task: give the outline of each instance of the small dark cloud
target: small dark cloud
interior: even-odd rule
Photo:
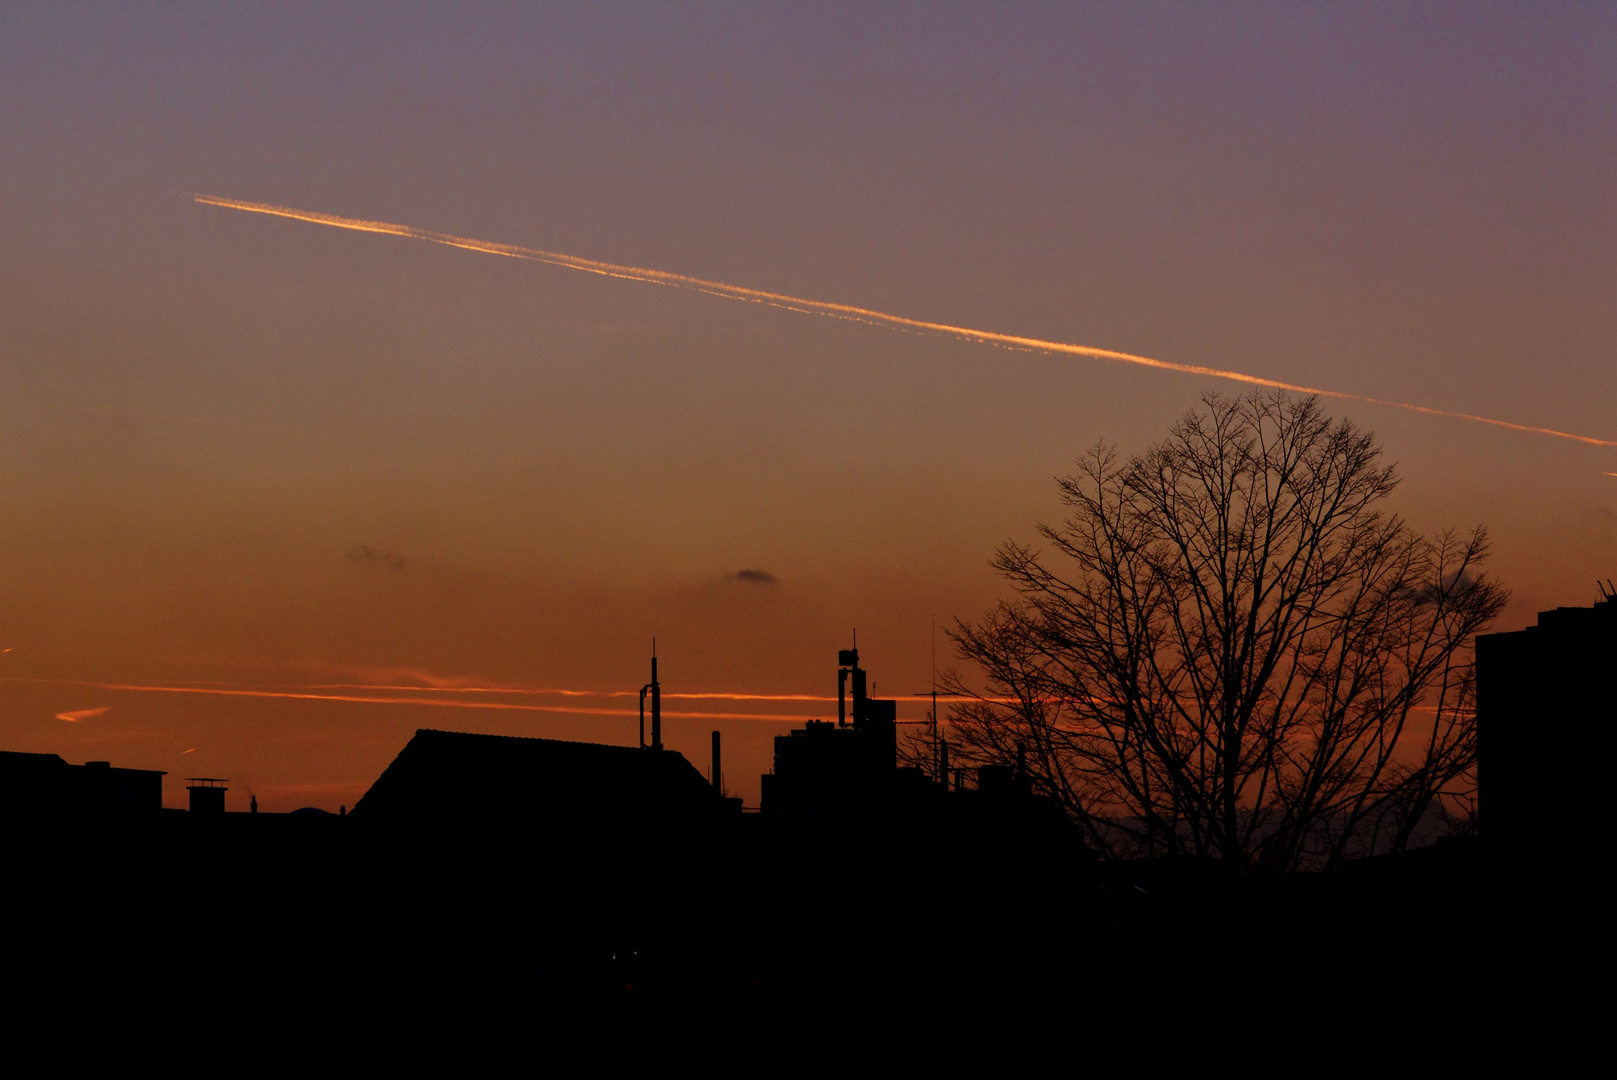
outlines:
[[[366,543],[356,545],[347,552],[347,559],[355,565],[368,566],[383,566],[396,570],[403,570],[408,564],[408,560],[398,553]]]
[[[731,579],[741,584],[754,585],[770,585],[777,584],[778,580],[773,574],[761,569],[741,569],[730,575]]]
[[[1413,599],[1418,604],[1434,603],[1448,596],[1453,596],[1467,592],[1476,586],[1469,573],[1455,572],[1447,576],[1441,586],[1436,583],[1430,583],[1407,590],[1403,595]]]

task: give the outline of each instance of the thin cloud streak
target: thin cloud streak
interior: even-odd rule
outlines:
[[[274,216],[345,229],[417,239],[461,249],[538,262],[624,280],[688,289],[727,299],[759,303],[791,311],[907,330],[934,333],[1010,350],[1075,356],[1128,363],[1172,372],[1217,378],[1256,386],[1397,408],[1427,415],[1446,417],[1605,447],[1617,447],[1617,441],[1397,401],[1285,382],[1234,371],[1165,361],[1136,354],[919,320],[844,304],[814,300],[697,278],[682,274],[604,262],[561,253],[478,240],[399,224],[353,218],[194,193],[189,196],[199,204]]]
[[[183,685],[105,683],[100,681],[11,676],[0,676],[0,681],[79,686],[106,689],[293,698],[297,699],[437,704],[447,707],[505,708],[541,710],[539,706],[508,705],[419,698],[399,698],[319,693],[315,691],[344,690],[422,694],[475,694],[613,699],[638,698],[638,691],[614,690],[590,690],[509,686],[445,685],[414,686],[402,684],[364,683],[277,684],[252,686],[207,681]],[[839,700],[835,695],[722,692],[664,692],[660,695],[663,700],[794,702],[826,704]],[[931,694],[891,695],[889,699],[904,702],[931,702]],[[756,718],[803,719],[811,714],[759,714]],[[541,711],[564,712],[590,711],[567,706],[548,706]],[[975,700],[1014,705],[1020,699],[986,697]],[[638,715],[638,710],[596,710],[606,715]],[[667,712],[663,715],[700,717],[710,714]],[[714,713],[720,717],[744,714]],[[420,675],[424,679],[440,677]],[[445,684],[454,680],[443,678]]]
[[[638,710],[584,706],[556,705],[353,694],[326,694],[307,692],[223,688],[215,686],[173,686],[98,682],[83,680],[57,680],[31,679],[19,680],[91,687],[108,691],[197,695],[352,703],[406,705],[462,709],[621,717],[637,717]],[[810,716],[799,714],[663,710],[662,716],[673,719],[745,720],[799,724]]]
[[[99,707],[88,709],[67,711],[55,714],[55,718],[63,721],[75,723],[103,715],[110,711],[110,707]]]
[[[546,688],[450,685],[414,686],[395,684],[343,683],[311,684],[300,688],[312,690],[348,689],[386,691],[431,692],[477,694],[512,694],[516,695],[612,698],[636,698],[639,691],[610,691]],[[700,693],[663,691],[660,696],[664,699],[768,701],[797,701],[826,702],[838,700],[833,696],[800,694],[761,694],[720,692]]]
[[[412,686],[396,684],[343,683],[299,685],[298,689],[317,690],[346,689],[435,693],[496,694],[609,698],[637,698],[638,691],[613,691],[548,688],[447,685]],[[839,700],[835,695],[739,693],[735,692],[679,692],[661,691],[660,698],[665,699],[804,702],[828,703]],[[891,695],[892,700],[912,702],[932,700],[930,694],[914,695]],[[989,701],[1014,704],[1015,698],[983,698]]]

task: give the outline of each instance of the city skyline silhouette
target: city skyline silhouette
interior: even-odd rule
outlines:
[[[1070,1061],[1127,1069],[1179,1019],[1323,1039],[1308,1001],[1420,1000],[1439,1016],[1483,978],[1489,922],[1536,884],[1480,885],[1529,850],[1533,809],[1589,789],[1605,750],[1563,762],[1556,735],[1611,715],[1602,685],[1617,564],[1617,304],[1617,9],[1602,5],[1170,6],[1117,2],[856,8],[581,4],[352,9],[293,2],[224,8],[10,5],[0,16],[0,196],[0,799],[23,884],[7,901],[41,1013],[141,1055],[194,1011],[228,1063],[273,1043],[306,1066],[325,1049],[488,1047],[609,1046],[627,1028],[768,1072],[845,1045],[942,1065],[1059,1037]],[[1244,1028],[1229,1010],[1269,1002]]]

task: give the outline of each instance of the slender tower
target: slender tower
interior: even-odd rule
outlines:
[[[660,686],[658,678],[658,668],[654,643],[651,664],[651,681],[649,685],[652,715],[652,749],[658,751],[663,749],[660,708]]]
[[[651,667],[651,681],[642,687],[639,694],[640,730],[640,748],[646,748],[645,709],[648,694],[650,695],[652,707],[652,739],[651,748],[655,750],[663,749],[661,735],[660,702],[660,687],[658,679],[655,639],[653,637]]]

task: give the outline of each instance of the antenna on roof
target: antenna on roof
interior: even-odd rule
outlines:
[[[847,724],[847,714],[846,701],[848,684],[851,677],[855,683],[854,695],[855,699],[854,718],[857,726],[863,716],[864,684],[865,673],[859,668],[855,629],[855,647],[850,650],[838,650],[838,728],[844,728]]]
[[[656,638],[652,638],[651,681],[640,689],[640,748],[646,748],[645,733],[645,703],[649,692],[652,705],[652,736],[651,749],[662,750],[660,707],[660,685],[658,679],[658,672],[656,652]]]
[[[657,681],[657,635],[652,634],[652,680],[640,688],[640,749],[645,750],[645,695],[652,694],[652,739],[653,749],[663,750],[663,696],[658,692]]]

